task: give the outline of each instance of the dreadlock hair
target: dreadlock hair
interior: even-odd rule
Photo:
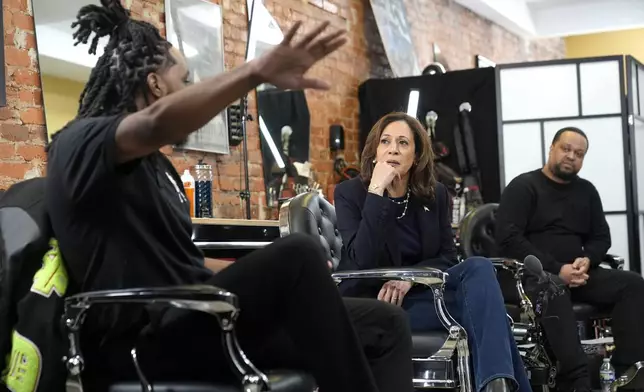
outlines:
[[[135,98],[138,92],[146,92],[148,88],[147,81],[148,74],[175,63],[169,52],[171,44],[163,38],[155,27],[147,22],[131,19],[129,10],[125,9],[119,0],[101,0],[101,5],[86,5],[79,10],[76,21],[70,26],[78,30],[74,32],[75,46],[81,43],[87,44],[93,32],[89,53],[94,55],[100,38],[109,36],[109,40],[102,55],[93,69],[79,100],[79,108],[76,119],[110,115],[136,111]]]

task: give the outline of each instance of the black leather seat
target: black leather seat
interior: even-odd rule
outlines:
[[[495,203],[490,203],[481,206],[467,214],[461,223],[460,232],[460,240],[462,256],[465,258],[474,256],[495,257],[504,257],[500,253],[496,244],[494,235],[496,222],[496,211],[499,205]],[[516,287],[516,283],[511,273],[502,270],[498,271],[499,281],[506,303],[506,307],[510,315],[516,320],[515,315],[519,315],[519,295]],[[608,314],[597,307],[584,303],[574,303],[572,308],[578,321],[584,321],[607,318]]]
[[[11,332],[17,320],[17,303],[29,288],[35,272],[40,268],[43,257],[48,249],[49,238],[48,219],[43,213],[44,209],[37,207],[42,203],[41,196],[32,193],[43,192],[42,183],[34,182],[23,187],[25,191],[32,192],[29,196],[35,203],[29,203],[29,211],[15,206],[0,205],[0,256],[0,317],[0,346],[2,358],[6,356],[10,350]],[[281,371],[267,374],[271,387],[270,391],[285,392],[313,392],[316,387],[315,380],[307,374],[290,371]],[[157,392],[242,392],[241,382],[233,384],[227,383],[218,383],[208,384],[177,380],[171,383],[153,383],[153,389]],[[109,392],[139,392],[143,390],[140,381],[120,382],[109,387]],[[41,352],[46,352],[48,348],[39,347]],[[8,197],[10,191],[3,196]],[[51,326],[56,325],[53,320]],[[177,357],[177,361],[184,360]]]
[[[431,355],[438,351],[445,342],[448,336],[447,331],[434,331],[436,332],[420,333],[416,333],[412,334],[412,357],[426,357]]]
[[[337,228],[337,220],[334,206],[326,200],[315,193],[308,193],[295,196],[283,204],[280,209],[280,230],[282,236],[294,233],[302,233],[317,237],[328,258],[333,263],[333,269],[337,268],[340,260],[342,247],[342,239]],[[418,389],[433,388],[450,388],[455,387],[457,383],[455,374],[448,370],[453,364],[437,365],[446,358],[444,353],[453,353],[454,349],[452,342],[447,343],[449,335],[446,329],[412,334],[412,354],[415,369],[414,384]],[[431,358],[440,351],[439,359]],[[436,382],[436,379],[444,380]]]

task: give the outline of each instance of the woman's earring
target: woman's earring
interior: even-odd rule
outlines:
[[[373,159],[372,163],[375,163],[373,164],[377,163],[377,160],[376,159]]]

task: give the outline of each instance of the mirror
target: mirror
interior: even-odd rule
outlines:
[[[278,207],[280,201],[318,188],[309,160],[310,122],[310,115],[304,91],[284,91],[266,84],[257,88],[257,122],[259,126],[266,198],[268,207]],[[282,31],[261,0],[247,0],[251,26],[247,62],[259,56],[282,41],[283,37]]]
[[[47,0],[32,0],[32,5],[35,24],[35,30],[38,47],[38,59],[40,68],[44,110],[47,129],[47,141],[51,141],[51,136],[63,127],[76,116],[79,106],[78,101],[91,72],[97,61],[99,56],[88,54],[89,45],[82,45],[74,46],[73,33],[71,26],[79,9],[88,4],[100,4],[99,0],[66,0],[62,2]],[[105,37],[99,41],[98,53],[102,53],[102,49],[109,38]]]
[[[80,8],[89,4],[101,5],[99,0],[67,0],[60,2],[48,0],[31,0],[34,17],[40,69],[48,139],[75,117],[78,110],[80,96],[93,68],[101,55],[109,37],[100,38],[95,56],[88,53],[89,45],[82,44],[74,46],[72,25]],[[195,81],[220,73],[224,70],[222,18],[221,7],[206,0],[166,0],[166,24],[169,41],[183,52]],[[229,152],[226,112],[224,111],[198,132],[192,134],[186,143],[178,147],[186,149],[226,154]]]
[[[197,82],[203,79],[214,76],[225,71],[224,66],[223,21],[221,6],[206,0],[165,0],[165,11],[166,32],[168,41],[182,52],[188,64],[193,82]],[[226,111],[222,111],[200,130],[190,135],[185,143],[177,147],[185,149],[224,154],[229,154],[229,140]]]

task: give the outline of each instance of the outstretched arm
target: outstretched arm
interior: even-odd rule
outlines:
[[[230,104],[260,84],[268,82],[284,89],[297,89],[310,88],[325,89],[328,85],[318,80],[305,78],[304,74],[317,62],[345,44],[344,31],[338,31],[327,34],[322,34],[329,22],[322,24],[295,43],[293,39],[301,23],[297,22],[287,33],[282,43],[263,56],[237,68],[164,97],[143,110],[126,117],[119,125],[116,131],[116,163],[123,163],[145,156],[157,150],[162,146],[185,139],[188,135],[202,127]]]

